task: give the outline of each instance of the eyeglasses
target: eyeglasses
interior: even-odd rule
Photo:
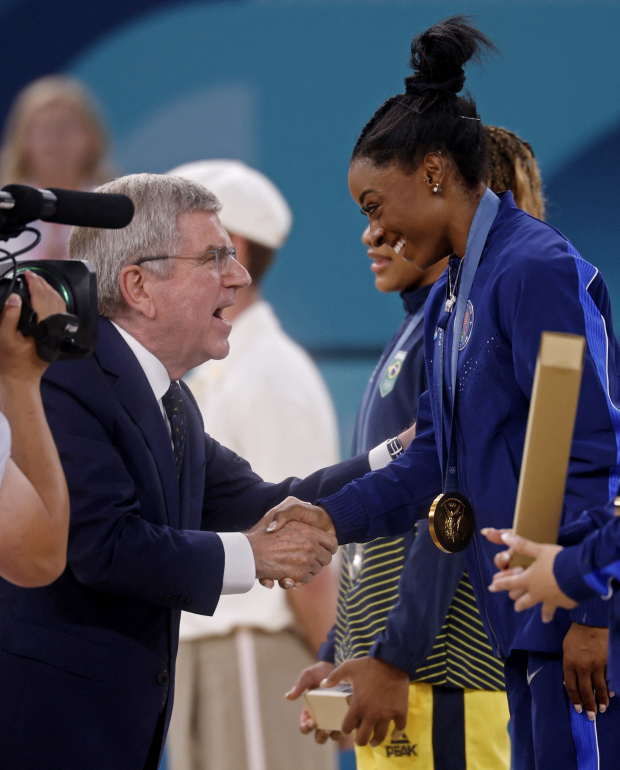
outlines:
[[[192,259],[207,267],[215,268],[220,275],[225,276],[230,272],[230,259],[237,259],[235,247],[222,246],[199,253],[181,255],[168,255],[145,257],[138,260],[133,264],[138,266],[146,262],[167,259]]]

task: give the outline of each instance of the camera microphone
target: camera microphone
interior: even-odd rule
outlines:
[[[88,262],[68,260],[37,260],[17,263],[16,258],[35,247],[41,236],[37,228],[29,227],[29,223],[39,220],[65,225],[107,229],[120,229],[130,224],[134,214],[134,205],[130,198],[122,194],[94,193],[52,188],[40,189],[18,184],[10,184],[0,190],[0,241],[5,241],[27,231],[36,234],[36,239],[20,250],[12,253],[0,247],[0,262],[12,259],[13,266],[0,271],[0,313],[8,296],[14,292],[22,297],[22,308],[17,328],[26,336],[35,338],[37,354],[46,362],[84,358],[94,353],[97,340],[98,318],[96,276],[94,270]],[[26,270],[37,273],[53,287],[65,301],[66,312],[53,315],[40,321],[32,305],[28,287],[24,274]]]
[[[134,213],[134,205],[130,198],[121,194],[84,192],[52,188],[48,189],[40,189],[18,184],[10,184],[0,190],[0,214],[4,215],[11,231],[11,227],[22,228],[28,223],[39,219],[59,224],[108,229],[119,229],[127,226],[132,220]]]

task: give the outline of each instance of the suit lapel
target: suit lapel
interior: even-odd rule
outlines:
[[[108,319],[100,318],[99,329],[99,340],[96,355],[102,368],[110,374],[114,375],[113,390],[119,401],[142,433],[153,456],[158,470],[164,493],[168,515],[168,522],[171,527],[179,528],[179,486],[171,440],[163,417],[145,373],[131,350],[116,329]]]

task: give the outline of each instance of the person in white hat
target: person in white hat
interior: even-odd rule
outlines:
[[[334,748],[307,743],[297,729],[298,712],[282,697],[299,670],[309,665],[335,618],[337,576],[327,569],[311,585],[297,591],[268,590],[257,584],[248,594],[223,596],[213,617],[183,613],[177,662],[175,705],[168,739],[169,759],[173,770],[212,770],[219,767],[246,770],[329,770],[335,766]],[[230,353],[226,359],[204,363],[187,378],[203,414],[206,432],[247,460],[263,479],[276,481],[288,476],[303,476],[338,461],[338,436],[334,410],[326,387],[310,356],[283,331],[271,306],[261,297],[261,283],[279,248],[283,247],[293,222],[289,206],[276,186],[261,173],[236,160],[206,160],[179,166],[168,173],[201,183],[217,196],[222,205],[220,221],[228,232],[240,263],[249,271],[253,285],[238,293],[235,305],[224,312],[233,325],[230,337]],[[292,428],[297,438],[290,442]]]

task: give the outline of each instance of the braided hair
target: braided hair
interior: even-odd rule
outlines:
[[[487,184],[495,192],[512,190],[516,205],[538,219],[545,220],[545,201],[542,191],[542,181],[534,153],[530,144],[508,129],[492,126],[485,126],[489,174]]]
[[[404,169],[414,170],[427,152],[441,152],[451,157],[465,185],[473,189],[487,178],[486,167],[485,134],[472,95],[458,96],[463,87],[465,79],[463,67],[469,60],[480,61],[487,52],[497,52],[495,45],[472,24],[468,16],[457,15],[440,22],[414,38],[411,47],[410,66],[415,73],[405,79],[405,93],[389,98],[377,111],[362,131],[353,151],[352,160],[366,159],[378,166],[397,163]]]

